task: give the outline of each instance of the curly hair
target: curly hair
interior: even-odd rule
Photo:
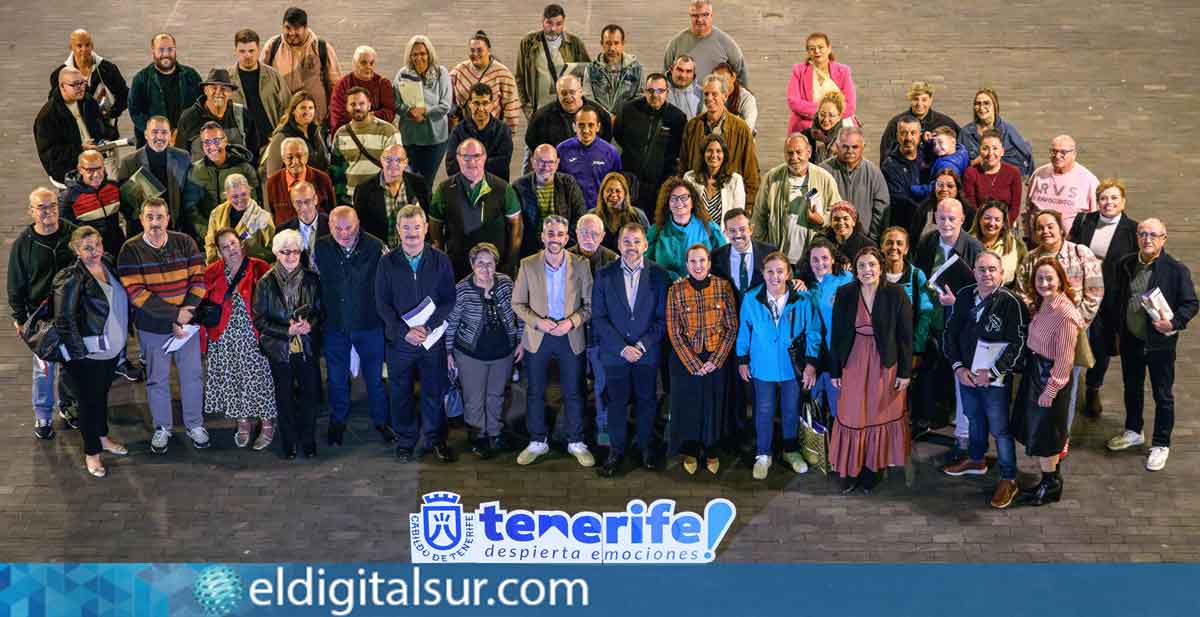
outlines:
[[[688,191],[692,207],[692,215],[706,225],[711,219],[706,209],[702,198],[695,186],[685,181],[678,176],[670,176],[661,186],[657,201],[654,220],[655,227],[661,230],[670,218],[669,197],[676,188],[681,187]]]

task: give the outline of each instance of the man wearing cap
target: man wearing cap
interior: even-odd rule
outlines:
[[[341,78],[337,57],[333,46],[309,29],[307,13],[298,7],[289,7],[284,13],[281,34],[271,37],[263,47],[261,61],[277,70],[284,79],[290,92],[304,91],[313,96],[317,123],[326,124],[330,98],[334,87]]]
[[[221,125],[229,144],[245,146],[245,106],[232,102],[233,92],[239,88],[232,83],[228,69],[215,68],[210,71],[206,80],[201,83],[203,93],[193,105],[182,112],[176,134],[175,147],[189,151],[193,161],[203,158],[204,152],[199,137],[201,127],[211,121]]]

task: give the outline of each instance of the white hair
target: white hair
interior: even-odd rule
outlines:
[[[577,220],[576,225],[577,229],[584,226],[587,223],[592,224],[602,232],[604,231],[604,224],[602,219],[597,215],[593,213],[586,213]]]
[[[244,185],[250,187],[247,178],[243,175],[239,173],[234,173],[226,177],[224,184],[224,188],[226,192],[231,190],[238,185]]]
[[[278,255],[281,251],[290,247],[299,250],[303,250],[303,241],[302,237],[298,231],[293,229],[288,229],[277,232],[272,241],[272,253]]]
[[[309,149],[305,140],[299,137],[288,137],[283,139],[280,145],[280,153],[287,147],[292,144],[299,144],[306,155],[309,154]]]
[[[363,55],[368,54],[373,55],[377,57],[378,55],[375,49],[367,45],[363,45],[356,48],[354,52],[352,58],[356,61]]]

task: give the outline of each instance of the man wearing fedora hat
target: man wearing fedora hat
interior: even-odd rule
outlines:
[[[219,124],[224,129],[226,138],[229,144],[245,146],[245,109],[243,105],[232,102],[233,92],[239,88],[231,80],[229,70],[222,68],[210,69],[207,79],[201,83],[203,94],[195,103],[181,114],[176,135],[175,146],[189,152],[193,161],[202,159],[205,155],[199,138],[201,127],[210,121]]]

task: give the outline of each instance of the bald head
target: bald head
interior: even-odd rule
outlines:
[[[93,188],[99,188],[105,179],[105,169],[102,155],[97,150],[85,150],[78,156],[77,163],[77,169],[81,182]]]
[[[392,184],[402,181],[404,172],[409,160],[407,156],[406,150],[402,145],[396,144],[392,144],[384,149],[380,156],[380,160],[383,165],[383,178],[385,183]]]
[[[556,91],[560,103],[567,112],[574,114],[582,106],[583,100],[581,81],[575,76],[568,73],[559,78],[556,84]]]
[[[1077,145],[1074,139],[1070,135],[1063,134],[1057,136],[1051,141],[1050,152],[1050,156],[1052,167],[1055,173],[1062,174],[1070,171],[1074,166],[1077,154]]]
[[[330,232],[336,242],[345,249],[350,249],[356,244],[359,234],[359,221],[356,211],[348,206],[338,206],[331,211],[329,217]]]
[[[540,185],[544,185],[552,179],[558,168],[559,158],[555,147],[549,144],[541,144],[535,148],[531,158],[531,163],[535,176],[535,181]]]
[[[953,245],[958,239],[964,222],[963,207],[959,200],[952,198],[940,200],[936,208],[935,221],[942,244]]]
[[[59,211],[57,205],[57,194],[48,188],[39,186],[32,191],[29,196],[29,210],[36,231],[42,235],[48,235],[57,231],[59,224]]]

